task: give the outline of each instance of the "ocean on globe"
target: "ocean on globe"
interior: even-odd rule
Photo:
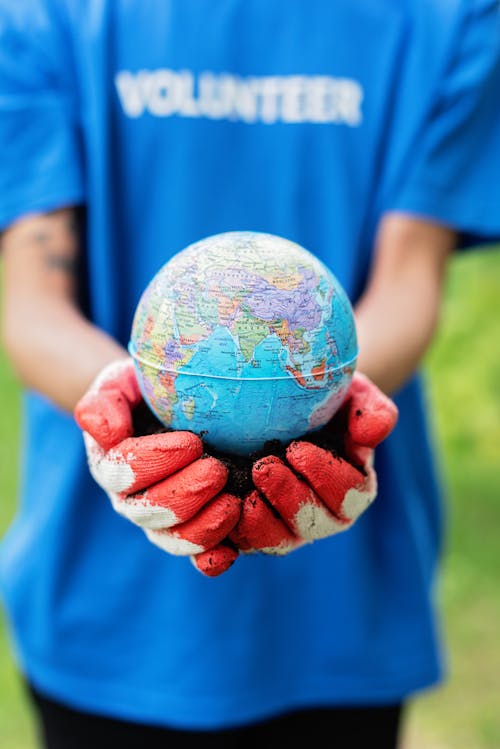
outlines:
[[[181,250],[162,266],[144,290],[134,314],[129,347],[143,397],[156,417],[168,428],[191,431],[201,436],[211,449],[245,456],[260,451],[269,440],[285,443],[323,427],[339,408],[347,392],[356,366],[357,338],[351,303],[336,277],[312,252],[285,238],[260,232],[236,231],[209,236]]]

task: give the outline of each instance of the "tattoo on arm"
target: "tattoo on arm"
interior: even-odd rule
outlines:
[[[86,282],[85,269],[81,249],[81,238],[85,228],[84,215],[74,208],[69,208],[38,215],[28,215],[20,219],[2,233],[2,255],[5,254],[6,264],[10,277],[24,279],[24,288],[51,295],[62,295],[81,306],[82,290]]]
[[[64,225],[52,228],[38,229],[33,238],[36,243],[43,249],[42,259],[45,267],[50,270],[60,271],[74,277],[77,267],[76,251],[78,239],[78,227],[75,215],[70,215],[65,218]]]
[[[72,275],[76,272],[76,262],[74,258],[64,254],[59,255],[54,252],[45,254],[45,261],[48,268],[54,270],[59,270]]]

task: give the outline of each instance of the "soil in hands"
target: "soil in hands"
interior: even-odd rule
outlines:
[[[278,457],[286,463],[286,449],[288,445],[278,440],[271,440],[266,442],[262,449],[247,456],[242,456],[216,450],[206,445],[205,457],[211,456],[217,458],[226,465],[229,475],[224,490],[235,495],[242,497],[254,489],[251,477],[251,472],[254,462],[260,458],[270,455]],[[324,427],[303,437],[298,437],[325,449],[329,451],[334,457],[348,460],[345,449],[344,440],[346,429],[346,414],[341,411]],[[154,415],[143,400],[134,410],[133,415],[134,436],[141,436],[167,432],[172,430],[164,426]],[[203,440],[203,433],[198,434]],[[360,470],[360,466],[355,466]]]

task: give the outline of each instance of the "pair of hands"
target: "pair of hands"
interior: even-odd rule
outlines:
[[[377,492],[377,478],[373,465],[374,449],[392,431],[397,419],[397,407],[366,376],[356,372],[346,399],[331,424],[343,424],[344,450],[348,460],[333,455],[331,451],[304,439],[294,441],[287,447],[284,460],[272,454],[256,460],[251,469],[252,488],[243,498],[224,490],[228,479],[228,467],[215,457],[208,455],[201,438],[189,431],[170,431],[134,437],[133,413],[142,401],[132,360],[127,358],[106,366],[76,406],[75,418],[83,433],[90,472],[109,497],[116,511],[143,529],[150,541],[171,554],[190,557],[196,568],[206,576],[217,576],[227,570],[241,553],[286,554],[303,545],[348,529],[374,500]]]

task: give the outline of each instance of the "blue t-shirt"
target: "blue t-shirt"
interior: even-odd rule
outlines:
[[[372,259],[375,229],[384,211],[404,211],[438,221],[479,242],[500,235],[499,122],[498,4],[492,0],[320,0],[252,0],[0,0],[0,227],[24,214],[78,203],[86,206],[86,237],[81,282],[86,314],[126,346],[135,307],[148,281],[172,254],[204,236],[231,230],[269,231],[300,243],[328,263],[354,303],[364,288]],[[21,495],[17,514],[1,546],[1,588],[19,665],[39,689],[78,708],[123,718],[187,728],[220,728],[308,705],[391,703],[440,680],[443,670],[439,625],[434,610],[436,565],[441,551],[443,514],[421,383],[417,375],[395,396],[401,414],[395,431],[375,452],[380,495],[349,532],[311,544],[282,558],[253,555],[239,558],[227,573],[212,579],[202,576],[186,558],[172,557],[150,544],[141,530],[116,514],[88,472],[81,433],[71,417],[34,392],[25,394]]]

